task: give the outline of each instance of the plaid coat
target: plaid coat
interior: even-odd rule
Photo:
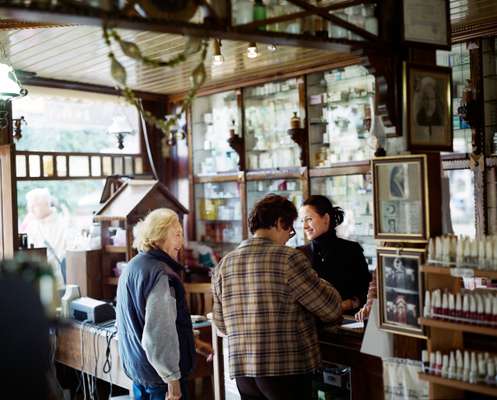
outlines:
[[[305,255],[298,250],[277,244],[266,238],[251,238],[241,243],[238,248],[226,255],[215,269],[213,277],[213,292],[214,296],[213,319],[218,329],[228,336],[229,350],[229,365],[231,378],[241,376],[252,377],[288,375],[309,373],[319,367],[320,359],[318,339],[314,316],[328,323],[337,322],[341,316],[341,298],[338,292],[327,282],[319,278]]]

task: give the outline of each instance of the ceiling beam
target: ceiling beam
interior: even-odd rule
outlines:
[[[176,20],[172,21],[137,17],[116,17],[112,14],[93,10],[89,11],[83,15],[81,11],[37,8],[33,5],[26,7],[0,5],[0,16],[19,21],[24,21],[44,24],[49,23],[71,25],[78,25],[101,26],[104,20],[108,22],[110,26],[127,29],[145,31],[183,35],[205,38],[216,38],[228,40],[252,42],[326,50],[337,52],[349,52],[374,47],[378,38],[374,35],[334,16],[318,9],[319,15],[360,35],[374,40],[373,42],[342,39],[325,38],[280,32],[240,29],[236,27],[230,27],[223,21],[210,21],[200,24]]]

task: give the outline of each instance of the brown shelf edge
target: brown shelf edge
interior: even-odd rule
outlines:
[[[422,265],[420,269],[421,272],[428,273],[444,275],[450,275],[451,268],[447,267],[443,267],[432,265]],[[497,279],[497,271],[489,270],[474,269],[474,277],[486,277],[490,278]]]
[[[104,283],[108,285],[115,285],[117,286],[119,278],[117,277],[108,277],[104,279]]]
[[[421,325],[426,326],[450,330],[468,332],[470,333],[481,334],[489,336],[497,336],[497,328],[493,328],[474,325],[465,324],[461,323],[456,323],[447,321],[430,319],[420,318]]]
[[[104,248],[105,251],[109,253],[125,253],[127,252],[127,248],[124,246],[118,246],[106,245]]]
[[[469,391],[478,393],[497,397],[497,387],[493,387],[488,385],[478,384],[473,384],[456,380],[448,379],[437,376],[421,373],[418,374],[419,378],[430,383],[449,387],[453,389],[457,389]]]

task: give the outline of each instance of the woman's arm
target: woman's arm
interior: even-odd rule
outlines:
[[[169,383],[180,379],[181,375],[179,367],[180,354],[179,347],[179,341],[176,326],[176,300],[171,294],[167,275],[163,275],[159,280],[147,298],[144,329],[141,343],[146,354],[148,360],[157,372],[164,382]]]

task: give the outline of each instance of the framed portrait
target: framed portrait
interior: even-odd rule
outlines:
[[[375,217],[375,238],[380,240],[414,242],[425,242],[429,237],[429,226],[427,204],[427,155],[414,155],[376,158],[372,160]]]
[[[435,151],[453,151],[452,110],[451,87],[451,69],[444,67],[432,67],[404,64],[404,76],[406,96],[404,102],[404,115],[406,115],[408,149],[412,150]]]
[[[402,9],[404,25],[403,38],[405,42],[426,46],[431,46],[442,49],[450,50],[450,24],[449,1],[445,0],[402,0],[403,10]]]
[[[377,273],[379,293],[379,310],[380,328],[399,334],[420,337],[424,337],[423,329],[419,321],[421,315],[423,287],[420,271],[420,266],[424,263],[425,255],[425,249],[378,248],[377,253]]]

